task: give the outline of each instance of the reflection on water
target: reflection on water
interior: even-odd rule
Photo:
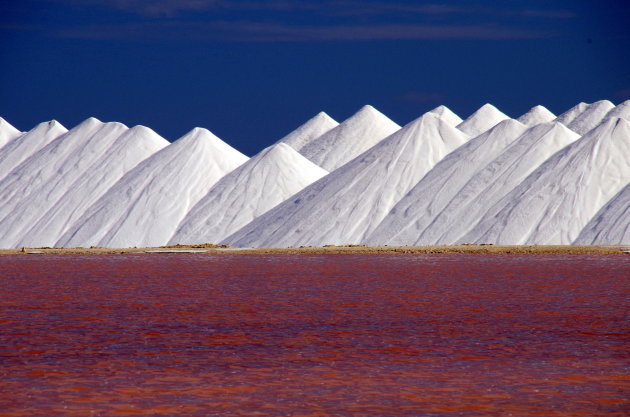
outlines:
[[[264,416],[586,416],[630,414],[629,256],[397,255],[222,255],[171,254],[165,255],[75,256],[0,256],[0,414],[4,416],[129,416],[133,415]]]

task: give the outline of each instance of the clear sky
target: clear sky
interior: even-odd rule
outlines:
[[[173,141],[195,126],[205,127],[248,156],[271,144],[323,109],[340,122],[365,104],[371,104],[402,126],[437,105],[444,104],[464,118],[488,101],[514,118],[540,103],[558,115],[580,101],[608,99],[616,104],[630,97],[630,1],[624,0],[495,0],[463,1],[347,0],[343,1],[313,0],[3,0],[0,5],[0,115],[24,131],[45,120],[56,119],[69,128],[92,115],[104,121],[146,125]]]

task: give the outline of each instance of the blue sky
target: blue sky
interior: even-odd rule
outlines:
[[[205,127],[249,156],[270,144],[322,109],[341,122],[364,104],[371,104],[402,125],[443,103],[464,118],[487,101],[515,118],[538,103],[558,114],[580,101],[608,99],[618,103],[630,97],[630,7],[626,1],[519,1],[416,1],[162,0],[10,0],[3,3],[0,19],[1,74],[0,81],[0,114],[23,131],[44,120],[57,119],[69,128],[91,115],[105,121],[148,125],[171,141],[197,126]]]

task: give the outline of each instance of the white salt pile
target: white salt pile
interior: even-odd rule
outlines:
[[[473,138],[493,127],[503,120],[509,119],[509,117],[504,114],[495,107],[490,104],[485,104],[465,120],[456,127]]]
[[[0,116],[0,148],[1,148],[14,139],[20,136],[24,132],[21,132]]]
[[[401,128],[395,123],[371,106],[366,105],[351,117],[345,120],[339,125],[318,138],[312,140],[300,149],[300,153],[316,164],[329,171],[333,171]]]
[[[426,232],[434,236],[434,243],[443,244],[466,243],[464,236],[493,206],[553,154],[579,138],[577,134],[558,122],[551,122],[537,125],[525,132],[482,170],[476,173],[449,203]]]
[[[556,118],[556,121],[563,124],[567,126],[582,113],[589,107],[589,104],[582,102],[579,103],[563,113]]]
[[[603,100],[588,105],[585,109],[570,122],[567,127],[581,135],[583,135],[599,124],[615,106],[609,101]]]
[[[24,134],[0,117],[0,248],[48,246],[144,247],[171,244],[225,243],[241,247],[273,247],[359,244],[382,245],[409,245],[475,243],[514,244],[630,244],[629,196],[630,172],[630,100],[616,106],[608,100],[579,104],[557,116],[542,106],[534,106],[515,121],[488,103],[464,120],[442,105],[401,127],[369,105],[340,124],[322,112],[250,159],[204,129],[198,128],[171,144],[143,125],[129,129],[120,123],[103,123],[92,117],[69,131],[56,121],[41,123]]]
[[[95,164],[120,135],[126,131],[127,127],[119,123],[103,123],[91,117],[67,133],[57,138],[28,158],[3,179],[0,190],[0,200],[5,202],[0,208],[0,247],[16,247],[32,226],[44,216],[47,211],[66,195],[74,183],[93,169]],[[44,235],[28,236],[31,241],[48,240],[47,231],[43,231]]]
[[[573,243],[583,245],[600,245],[626,243],[630,243],[630,184],[628,184],[601,209],[597,213],[583,229],[577,238]]]
[[[18,166],[23,161],[55,139],[69,131],[58,122],[53,120],[49,122],[42,122],[28,132],[16,138],[0,149],[0,181],[6,177],[8,173]]]
[[[470,178],[482,169],[508,146],[527,130],[526,126],[514,119],[507,119],[463,145],[450,154],[439,163],[419,182],[408,193],[391,211],[374,232],[366,241],[370,244],[376,245],[389,244],[403,245],[422,244],[432,244],[435,237],[433,232],[425,235],[425,231],[431,225],[446,206],[466,184]]]
[[[550,122],[557,118],[555,115],[543,106],[538,105],[533,107],[527,112],[518,118],[517,120],[522,123],[528,126],[534,126],[538,124]]]
[[[103,153],[90,170],[86,171],[70,185],[63,197],[39,219],[16,245],[22,247],[53,246],[61,237],[85,212],[96,201],[125,174],[142,161],[168,145],[167,141],[152,130],[143,126],[135,126],[121,134],[107,151]]]
[[[209,190],[218,180],[245,162],[248,158],[225,143],[205,129],[195,128],[186,135],[145,160],[125,175],[98,200],[86,212],[57,242],[56,246],[97,246],[116,247],[153,246],[164,245],[174,233],[177,226],[189,211]]]
[[[284,246],[359,243],[380,221],[397,201],[444,156],[466,141],[468,137],[433,113],[427,113],[396,132],[374,147],[255,220],[224,241],[235,246]]]
[[[606,114],[605,118],[617,117],[622,118],[630,122],[630,100],[627,100],[612,109]]]
[[[294,150],[299,151],[308,144],[331,130],[340,124],[337,122],[324,112],[320,112],[315,116],[280,140],[276,143],[284,143],[292,147]]]
[[[463,122],[463,121],[460,117],[447,107],[443,105],[441,105],[428,112],[433,113],[439,116],[443,120],[452,126],[455,127]]]
[[[630,178],[630,165],[627,160],[630,153],[630,122],[617,118],[609,118],[580,139],[557,152],[497,203],[463,239],[468,242],[506,244],[572,244],[588,221],[618,192],[627,184]]]
[[[169,244],[197,244],[209,242],[219,242],[250,222],[320,178],[329,173],[311,162],[285,143],[279,143],[264,150],[239,167],[222,178],[190,211],[180,224]]]

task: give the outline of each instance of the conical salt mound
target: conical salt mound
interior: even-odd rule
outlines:
[[[528,126],[534,126],[538,124],[550,122],[557,118],[554,114],[543,106],[538,105],[533,107],[526,113],[519,117],[517,120],[522,123]]]
[[[561,123],[567,126],[576,118],[583,112],[588,108],[589,104],[581,102],[576,105],[563,113],[556,118],[556,121]]]
[[[482,168],[527,130],[526,126],[515,120],[509,119],[501,122],[491,129],[469,141],[448,155],[441,161],[405,195],[403,199],[392,209],[365,242],[372,245],[395,244],[403,245],[426,244],[431,244],[434,237],[425,235],[425,231],[450,201],[476,172]]]
[[[467,243],[462,238],[494,205],[554,153],[578,139],[579,135],[556,121],[537,125],[526,131],[508,145],[504,150],[482,169],[476,172],[442,209],[433,211],[430,223],[421,233],[413,234],[407,233],[404,244],[446,244]],[[406,213],[401,200],[400,216]],[[390,222],[389,226],[384,224],[384,230],[393,226]],[[400,240],[391,243],[403,244]],[[429,223],[424,219],[424,224]]]
[[[604,118],[615,106],[610,101],[602,100],[588,105],[586,109],[570,122],[567,126],[572,130],[581,135],[583,135],[599,124]]]
[[[630,122],[630,100],[626,100],[618,105],[607,113],[604,119],[615,117],[622,118]]]
[[[467,136],[434,114],[428,113],[410,123],[358,157],[303,190],[253,221],[226,239],[224,243],[242,247],[284,247],[288,246],[361,243],[363,239],[380,221],[400,198],[442,158],[467,140]]]
[[[21,132],[0,116],[0,148],[1,148],[14,139],[20,136],[24,132]]]
[[[448,244],[464,243],[468,241],[463,238],[477,223],[488,212],[507,194],[511,191],[553,154],[579,139],[579,135],[560,123],[554,122],[539,124],[528,130],[509,146],[496,158],[468,181],[466,185],[441,213],[427,231],[435,236],[434,244]]]
[[[152,130],[143,126],[135,126],[121,134],[107,151],[94,163],[93,168],[87,171],[72,184],[62,198],[51,208],[24,235],[17,245],[23,247],[31,247],[52,246],[85,212],[99,198],[126,173],[142,161],[168,145],[167,141]]]
[[[474,137],[486,131],[495,126],[500,122],[510,118],[490,104],[485,104],[465,120],[456,127],[472,137]]]
[[[88,209],[85,213],[59,240],[56,245],[65,247],[84,246],[121,247],[159,246],[166,244],[178,225],[189,211],[209,190],[219,179],[245,162],[248,158],[225,143],[205,129],[195,128],[185,136],[149,157],[125,175]]]
[[[324,112],[320,112],[315,116],[289,134],[278,141],[277,143],[284,143],[292,147],[294,150],[299,151],[306,145],[339,125],[339,123],[337,122]]]
[[[400,129],[398,125],[379,112],[371,106],[366,105],[350,118],[323,135],[313,140],[300,149],[300,153],[316,164],[331,172],[346,163],[373,146],[389,135]]]
[[[473,243],[516,244],[571,244],[594,214],[630,181],[630,166],[626,160],[630,152],[630,122],[612,117],[590,131],[579,140],[562,149],[551,157],[495,205],[463,239]]]
[[[327,174],[328,172],[311,162],[289,146],[282,142],[265,149],[235,170],[223,177],[187,215],[180,225],[168,244],[188,244],[217,243],[267,211]]]
[[[95,119],[90,119],[53,141],[19,165],[3,180],[0,200],[9,202],[0,207],[2,218],[0,222],[0,247],[16,247],[31,226],[44,216],[47,211],[66,195],[75,181],[91,172],[95,164],[121,134],[128,130],[125,125],[118,123],[102,123]],[[37,238],[47,239],[46,234]]]
[[[87,151],[86,146],[104,125],[103,123],[94,118],[89,118],[65,134],[50,142],[45,146],[32,154],[10,171],[2,181],[2,186],[0,190],[0,201],[7,202],[0,206],[0,219],[4,218],[7,214],[14,210],[16,205],[24,198],[43,184],[52,179],[58,177],[69,168],[65,160],[74,158],[83,151]],[[38,126],[40,131],[46,126]]]
[[[443,105],[441,105],[430,111],[430,113],[433,113],[441,117],[445,121],[454,127],[462,123],[463,121],[458,115],[453,112],[447,107]]]
[[[630,184],[628,184],[601,209],[599,211],[584,228],[573,243],[580,245],[607,245],[630,244]]]
[[[22,162],[45,146],[53,140],[69,131],[58,122],[53,120],[49,122],[44,122],[39,124],[28,132],[13,140],[0,149],[0,181]]]

